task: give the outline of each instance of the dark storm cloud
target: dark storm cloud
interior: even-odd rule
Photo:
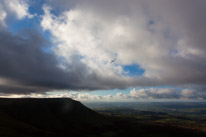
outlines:
[[[29,87],[27,92],[34,92],[34,91],[42,88],[49,89],[54,89],[75,88],[74,83],[79,83],[81,79],[78,79],[78,74],[80,78],[81,73],[85,68],[83,64],[78,64],[81,65],[81,70],[76,69],[76,75],[72,74],[73,72],[67,72],[57,67],[58,62],[55,56],[51,54],[43,52],[42,48],[47,46],[50,44],[42,37],[40,33],[36,32],[28,31],[23,35],[27,37],[25,38],[19,36],[15,36],[7,32],[0,32],[0,42],[1,40],[0,47],[0,77],[8,79],[13,81],[21,86],[28,86],[35,87],[32,91]],[[1,86],[1,92],[12,92],[19,91],[17,87],[16,90],[7,90],[6,91],[6,87],[2,88]],[[10,89],[11,84],[6,86]],[[22,92],[27,90],[25,88]]]
[[[63,83],[61,79],[68,80],[70,79],[63,76],[66,74],[62,70],[57,67],[57,61],[55,57],[51,54],[46,54],[48,53],[43,52],[42,48],[49,45],[49,43],[42,37],[40,33],[36,32],[28,31],[23,35],[27,37],[26,38],[16,35],[15,36],[7,32],[0,32],[0,42],[1,40],[0,47],[0,77],[2,77],[16,82],[17,84],[31,86],[48,87],[59,88],[68,86],[68,83],[64,82]]]
[[[0,85],[0,96],[3,96],[9,94],[13,94],[11,93],[16,94],[22,94],[27,95],[27,94],[29,95],[31,93],[35,93],[37,92],[43,94],[46,92],[44,91],[45,89],[38,88],[36,87],[37,88],[27,87],[18,87],[17,85],[17,87],[13,85],[9,84],[8,86],[2,85]]]

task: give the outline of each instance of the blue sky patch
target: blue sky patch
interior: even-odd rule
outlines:
[[[22,30],[34,28],[38,28],[40,20],[35,17],[30,19],[26,17],[25,19],[19,20],[14,22],[14,21],[8,23],[10,27],[9,28],[11,32],[15,34]]]
[[[133,65],[127,65],[123,66],[123,69],[125,73],[126,71],[126,75],[131,76],[140,76],[144,74],[145,70],[140,67],[140,66],[136,64],[131,64]]]
[[[37,14],[39,17],[39,15],[43,15],[44,11],[43,13],[42,5],[43,6],[45,2],[45,0],[34,0],[36,1],[31,1],[31,4],[29,8],[29,12],[32,14]]]

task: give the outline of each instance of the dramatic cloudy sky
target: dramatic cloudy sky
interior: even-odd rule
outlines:
[[[117,101],[162,100],[206,100],[206,7],[206,0],[200,0],[106,0],[12,0],[0,0],[0,96],[5,97],[70,97],[78,100],[89,101]]]

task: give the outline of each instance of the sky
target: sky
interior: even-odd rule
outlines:
[[[82,101],[169,101],[205,101],[206,97],[206,14],[206,0],[141,0],[80,0],[38,0],[34,1],[30,0],[0,0],[0,97],[36,97],[40,98],[55,97],[68,97]]]

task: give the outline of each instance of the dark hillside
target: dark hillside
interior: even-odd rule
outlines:
[[[0,101],[0,127],[1,131],[0,134],[7,131],[19,132],[22,129],[23,132],[30,131],[36,131],[40,132],[41,131],[64,132],[64,133],[68,131],[68,128],[81,128],[87,125],[93,125],[97,126],[102,124],[105,121],[103,117],[94,111],[86,107],[79,102],[68,98],[63,98],[59,99],[55,98],[49,99],[36,99],[32,98],[24,99],[6,99],[2,98]],[[16,129],[18,131],[12,131]],[[73,132],[70,129],[69,132]]]
[[[8,99],[0,98],[0,137],[206,137],[206,133],[191,128],[189,129],[171,125],[166,124],[164,119],[172,121],[175,118],[181,121],[186,120],[181,117],[174,117],[174,116],[161,113],[141,111],[136,111],[129,109],[124,110],[124,109],[115,110],[111,109],[107,110],[101,110],[100,114],[86,107],[79,102],[68,98],[35,99],[31,98],[25,99]],[[158,123],[154,122],[154,121],[158,120]]]

